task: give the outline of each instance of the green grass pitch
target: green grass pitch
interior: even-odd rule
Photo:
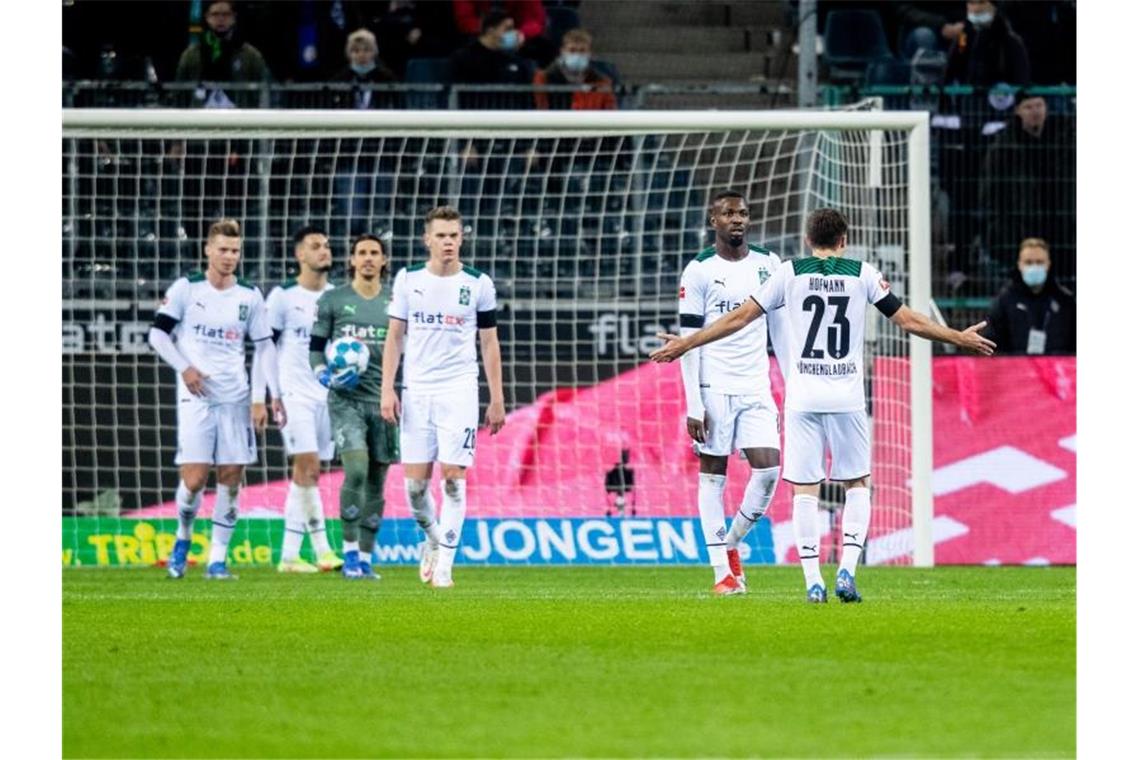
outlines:
[[[386,568],[379,583],[347,582],[335,576],[281,576],[269,569],[244,570],[236,583],[205,582],[199,567],[181,581],[167,581],[160,570],[68,570],[63,573],[63,705],[64,757],[659,756],[1075,756],[1076,747],[1075,568],[865,568],[859,572],[862,605],[807,605],[798,567],[751,568],[747,597],[711,598],[707,568],[457,568],[455,589],[438,592],[419,584],[414,568]]]

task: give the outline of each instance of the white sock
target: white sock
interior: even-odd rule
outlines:
[[[805,578],[806,585],[809,589],[814,585],[824,585],[819,566],[820,535],[819,520],[818,497],[809,495],[794,495],[793,500],[793,527],[799,555]]]
[[[439,526],[439,555],[436,570],[446,576],[450,573],[459,543],[466,511],[466,479],[458,479],[444,480],[443,501]]]
[[[759,469],[753,468],[742,501],[741,506],[732,522],[726,542],[729,549],[735,549],[753,527],[758,520],[763,517],[769,507],[777,486],[780,468],[776,467]]]
[[[711,565],[714,571],[714,583],[730,573],[727,556],[725,518],[723,502],[723,493],[727,476],[705,473],[699,473],[698,506],[701,525]]]
[[[181,540],[188,540],[192,538],[193,524],[201,503],[202,491],[195,493],[191,492],[184,482],[180,481],[176,493],[176,502],[178,513],[178,526],[176,530],[176,539]]]
[[[846,492],[845,505],[842,518],[843,546],[840,569],[848,571],[853,577],[865,543],[871,516],[870,488],[859,488],[849,488]]]
[[[229,542],[238,518],[240,486],[229,487],[225,486],[219,486],[216,493],[216,499],[213,516],[209,563],[224,562],[226,558]]]
[[[405,490],[409,505],[413,516],[433,546],[439,544],[442,533],[436,518],[434,499],[430,489],[430,481],[405,478]]]
[[[318,558],[331,551],[327,536],[324,512],[320,492],[318,486],[300,486],[295,486],[298,492],[302,515],[306,523],[313,550]]]
[[[300,500],[299,487],[296,483],[290,482],[285,503],[285,524],[281,558],[282,561],[292,561],[298,559],[305,532],[305,523]]]
[[[357,552],[359,555],[359,541],[343,541],[343,550],[346,555],[350,552]]]

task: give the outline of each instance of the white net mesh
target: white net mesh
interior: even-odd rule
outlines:
[[[424,133],[398,137],[239,137],[240,132],[193,139],[173,130],[63,140],[64,548],[68,563],[135,564],[162,560],[173,540],[174,377],[148,349],[144,337],[160,294],[178,275],[200,268],[204,232],[213,219],[231,215],[244,225],[242,274],[267,292],[293,271],[292,232],[305,223],[327,228],[338,264],[332,279],[343,280],[348,237],[366,231],[381,235],[395,270],[424,256],[419,240],[422,214],[436,204],[455,204],[465,217],[464,260],[490,274],[498,287],[508,427],[495,439],[481,437],[469,487],[469,512],[459,562],[700,561],[694,529],[697,462],[687,444],[679,368],[645,363],[655,332],[676,326],[676,292],[683,265],[712,240],[705,227],[708,200],[723,188],[745,192],[752,204],[750,239],[788,258],[800,254],[804,212],[823,205],[842,209],[852,222],[850,256],[875,262],[904,300],[908,269],[906,131],[796,129],[521,136],[440,137]],[[910,561],[910,432],[907,342],[875,312],[867,329],[867,392],[873,422],[875,503],[869,562]],[[271,430],[259,444],[260,463],[248,469],[241,512],[252,518],[281,516],[288,473],[278,432]],[[389,477],[381,559],[411,562],[417,538],[395,469]],[[793,561],[789,493],[783,485],[763,526],[750,537],[753,561]],[[243,520],[231,547],[234,559],[267,562],[280,545],[279,520]],[[748,468],[733,458],[725,500],[730,515],[742,495]],[[335,517],[339,476],[335,463],[321,482],[326,514]],[[613,486],[624,449],[634,480],[632,489]],[[616,501],[625,505],[624,521],[600,521]],[[824,503],[840,507],[842,499],[825,490]],[[209,516],[213,498],[207,495],[201,516]],[[839,551],[831,537],[824,550]]]

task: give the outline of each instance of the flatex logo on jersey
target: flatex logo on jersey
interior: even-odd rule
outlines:
[[[433,314],[420,311],[416,311],[412,313],[412,322],[418,325],[422,325],[431,326],[436,329],[452,327],[460,327],[466,324],[466,318],[461,316],[446,314],[439,312]]]
[[[237,342],[244,342],[244,334],[241,330],[225,327],[213,327],[201,324],[196,324],[192,332],[194,339],[201,343],[219,346],[223,346]]]
[[[387,331],[387,327],[377,327],[373,325],[363,325],[348,324],[340,326],[340,334],[344,337],[350,337],[365,340],[381,341],[385,339]]]

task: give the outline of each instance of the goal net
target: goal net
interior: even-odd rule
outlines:
[[[677,287],[683,266],[711,241],[706,212],[710,197],[727,188],[746,193],[753,214],[748,239],[787,258],[801,255],[804,214],[820,206],[839,208],[851,221],[849,257],[872,261],[910,305],[925,311],[929,296],[928,159],[925,114],[885,113],[865,105],[840,112],[477,112],[65,111],[63,144],[63,546],[65,564],[152,564],[165,558],[174,540],[174,374],[147,348],[146,333],[158,301],[171,280],[202,267],[205,230],[217,217],[235,217],[243,226],[241,273],[267,292],[296,272],[290,235],[304,223],[326,228],[335,253],[334,281],[344,280],[348,238],[364,231],[380,235],[394,271],[426,256],[420,240],[423,212],[437,204],[454,204],[464,216],[464,261],[490,274],[498,288],[508,422],[500,435],[479,434],[459,563],[672,563],[705,561],[695,510],[697,462],[685,433],[680,367],[646,362],[656,332],[677,327]],[[874,563],[930,563],[930,352],[870,311],[865,369],[873,436],[874,517],[865,559]],[[237,563],[276,561],[288,474],[279,432],[271,427],[259,443],[259,463],[248,468],[230,558]],[[414,562],[420,537],[407,509],[398,465],[389,474],[378,561]],[[752,563],[795,562],[789,488],[784,484],[745,549]],[[824,489],[825,556],[837,556],[842,496]],[[323,503],[335,539],[340,469],[334,461],[321,479]],[[725,508],[730,517],[741,499],[748,465],[732,457]],[[203,502],[192,557],[206,549],[213,485]],[[773,387],[780,403],[784,386],[775,368]]]

